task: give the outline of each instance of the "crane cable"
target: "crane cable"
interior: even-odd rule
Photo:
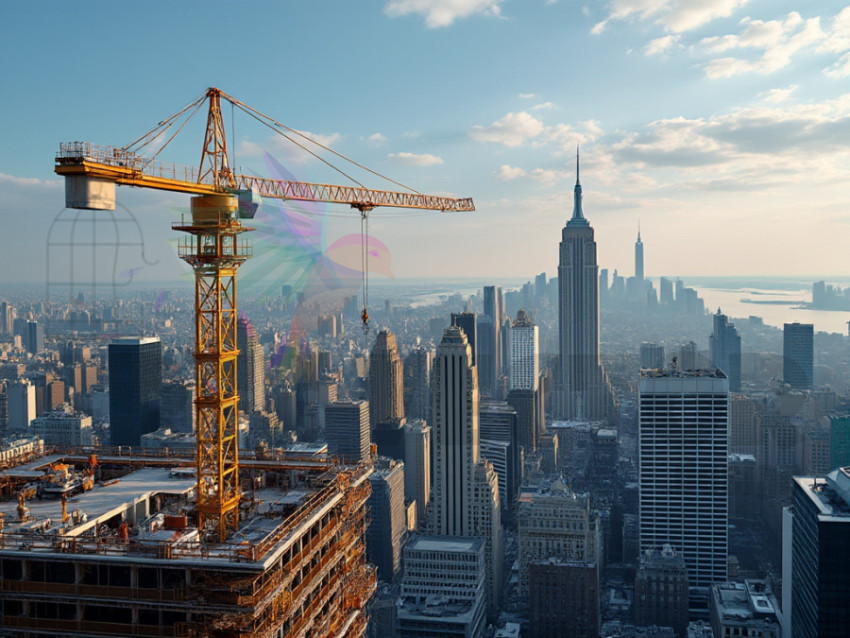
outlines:
[[[360,210],[361,214],[361,265],[363,293],[363,309],[361,317],[364,327],[364,331],[368,331],[369,327],[369,317],[367,309],[368,305],[368,261],[369,257],[368,238],[368,210]]]

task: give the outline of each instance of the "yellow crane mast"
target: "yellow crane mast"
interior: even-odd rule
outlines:
[[[265,115],[216,88],[209,88],[203,95],[130,144],[122,147],[100,146],[84,142],[62,143],[55,160],[55,172],[65,177],[67,208],[114,210],[116,184],[191,194],[191,220],[173,223],[173,228],[188,234],[179,243],[178,255],[193,267],[195,274],[195,338],[197,442],[197,509],[201,533],[212,531],[221,542],[238,526],[240,496],[238,463],[237,320],[237,268],[251,256],[251,243],[239,236],[252,228],[242,225],[242,220],[252,218],[262,198],[346,204],[358,210],[364,221],[370,210],[380,206],[443,211],[474,211],[472,199],[425,195],[408,188],[407,192],[369,189],[360,184],[347,186],[269,179],[237,174],[231,168],[221,109],[222,98],[316,157],[304,144],[311,143],[348,161],[345,157]],[[206,132],[198,170],[160,162],[157,157],[204,103],[208,103]],[[165,140],[151,157],[139,152]],[[364,324],[368,318],[364,297]]]

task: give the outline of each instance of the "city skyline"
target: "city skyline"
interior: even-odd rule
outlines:
[[[844,80],[850,71],[847,34],[850,9],[834,1],[807,5],[763,0],[690,3],[662,0],[649,7],[627,0],[579,6],[564,2],[394,0],[363,8],[329,1],[319,28],[314,6],[253,6],[258,16],[250,47],[235,47],[211,69],[205,56],[193,55],[195,41],[218,26],[229,5],[213,3],[203,13],[184,7],[140,13],[130,22],[125,13],[95,5],[64,7],[36,3],[7,8],[9,29],[0,45],[4,57],[18,61],[2,71],[11,97],[3,102],[0,142],[8,151],[0,161],[1,212],[11,225],[2,247],[6,259],[35,261],[25,276],[32,284],[45,282],[44,255],[50,223],[62,209],[62,182],[52,172],[51,160],[60,142],[78,139],[117,146],[133,139],[210,86],[217,86],[295,128],[306,130],[346,155],[417,189],[474,197],[479,212],[445,219],[375,211],[371,230],[389,248],[395,277],[421,276],[426,255],[433,276],[452,274],[466,237],[479,236],[490,249],[472,252],[464,270],[471,275],[512,276],[513,264],[498,257],[511,251],[527,255],[529,272],[552,272],[558,255],[548,239],[568,216],[573,145],[583,144],[585,187],[596,195],[587,212],[600,237],[599,264],[631,273],[634,229],[639,219],[647,246],[646,274],[718,274],[827,274],[847,271],[841,240],[847,224],[846,147],[841,144],[850,111]],[[117,200],[141,222],[148,261],[130,265],[139,281],[175,278],[182,270],[169,244],[171,220],[189,204],[184,196],[119,189]],[[265,149],[301,179],[322,180],[319,166],[296,156],[237,118],[234,145],[237,166],[263,174]],[[55,63],[68,32],[98,32],[98,48],[120,51],[129,43],[160,42],[140,64],[92,56],[61,67]],[[161,160],[195,164],[202,138],[187,130]],[[335,209],[328,225],[328,240],[357,231],[358,215]],[[702,245],[725,247],[724,261],[690,260],[688,236],[699,237]],[[257,81],[244,68],[288,68],[287,89]],[[392,99],[358,99],[363,86],[380,86]],[[568,65],[570,80],[551,72],[549,62]],[[790,273],[786,254],[806,255]],[[349,46],[352,31],[371,45]],[[109,84],[83,82],[100,74],[110,76]],[[335,76],[335,83],[316,83],[318,74]],[[576,89],[594,99],[575,99]]]

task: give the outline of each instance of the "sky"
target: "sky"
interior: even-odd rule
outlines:
[[[81,140],[118,147],[132,141],[213,86],[380,173],[424,193],[474,198],[476,213],[373,211],[368,232],[386,246],[389,259],[381,276],[510,278],[556,273],[560,232],[572,211],[576,145],[580,145],[584,211],[596,233],[599,266],[628,276],[634,273],[633,245],[640,226],[648,276],[847,275],[850,265],[850,6],[842,2],[763,0],[290,0],[286,2],[5,2],[0,33],[0,179],[0,282],[41,283],[62,278],[71,220],[89,220],[90,229],[121,228],[122,278],[153,282],[187,276],[177,256],[171,223],[188,207],[188,196],[119,187],[117,211],[94,220],[64,207],[62,179],[52,173],[59,142]],[[349,183],[239,112],[224,108],[227,133],[239,172],[269,176],[266,152],[301,181]],[[158,157],[184,166],[198,164],[204,135],[201,114]],[[346,208],[324,208],[322,243],[360,232],[359,216]],[[371,188],[397,188],[369,174],[351,174]],[[255,250],[284,250],[259,232]],[[110,261],[105,255],[90,267],[96,272]],[[75,247],[84,251],[79,227]]]

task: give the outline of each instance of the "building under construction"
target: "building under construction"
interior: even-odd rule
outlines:
[[[49,455],[0,472],[0,578],[3,636],[131,636],[344,637],[365,635],[367,619],[364,609],[375,588],[375,571],[365,560],[366,502],[370,492],[370,465],[341,466],[326,458],[285,455],[240,458],[241,496],[237,528],[221,542],[216,534],[202,534],[197,525],[195,458],[189,453],[183,458],[172,452],[158,456],[125,448]]]

